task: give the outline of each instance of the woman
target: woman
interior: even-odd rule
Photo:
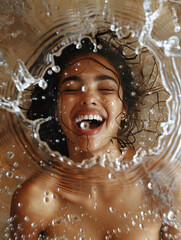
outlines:
[[[130,144],[129,137],[134,126],[132,119],[136,119],[137,111],[136,104],[142,93],[135,89],[130,69],[126,63],[125,58],[115,46],[97,36],[97,52],[93,52],[94,46],[89,39],[83,39],[81,48],[77,49],[75,44],[64,49],[60,57],[54,57],[56,72],[49,68],[44,77],[48,84],[47,88],[43,90],[37,87],[34,92],[32,104],[28,113],[30,119],[52,116],[52,120],[43,124],[40,129],[41,140],[46,141],[51,149],[55,150],[68,157],[75,163],[80,163],[84,160],[90,160],[95,159],[101,161],[107,159],[112,162],[131,162],[135,152],[129,149],[123,149],[126,143]],[[78,195],[73,192],[74,184],[63,186],[61,177],[55,178],[51,173],[45,172],[40,176],[34,176],[23,184],[21,188],[17,189],[13,196],[11,210],[12,221],[11,232],[12,239],[124,239],[155,240],[160,239],[161,219],[161,213],[156,209],[151,190],[145,190],[145,186],[148,182],[147,178],[126,186],[126,174],[120,172],[112,183],[108,177],[109,169],[96,165],[88,169],[71,170],[72,176],[79,179],[82,184],[85,175],[90,185]],[[100,183],[95,181],[91,177],[100,175],[103,179]],[[62,134],[65,140],[62,141]]]

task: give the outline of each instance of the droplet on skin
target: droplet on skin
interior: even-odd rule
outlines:
[[[132,225],[135,226],[136,224],[136,222],[134,221],[132,221]]]
[[[25,216],[24,219],[25,221],[29,221],[30,220],[28,216]]]
[[[109,207],[109,211],[112,213],[114,213],[115,210],[111,207]]]
[[[13,178],[14,175],[13,172],[9,171],[7,173],[6,171],[6,176],[9,178]]]
[[[81,90],[83,91],[81,92],[86,92],[87,90],[86,86],[82,86]]]
[[[47,197],[46,197],[42,200],[46,203],[49,202],[49,198]]]
[[[34,227],[32,228],[37,227],[37,225],[34,221],[32,224],[31,222],[31,227]]]
[[[14,162],[13,166],[16,168],[20,165],[19,164],[18,162]]]
[[[10,151],[10,153],[8,150],[7,155],[7,156],[10,160],[11,159],[14,157],[14,153]]]
[[[77,145],[75,148],[75,151],[78,151],[79,149],[79,147]]]
[[[23,204],[22,203],[18,203],[18,207],[22,207]]]
[[[176,219],[176,215],[174,211],[172,210],[171,209],[168,213],[167,218],[172,221],[174,221]]]
[[[115,180],[116,179],[116,175],[114,173],[110,173],[109,172],[108,177],[110,180]]]

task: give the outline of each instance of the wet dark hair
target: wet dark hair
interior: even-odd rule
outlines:
[[[58,92],[59,84],[61,76],[61,72],[68,66],[70,61],[75,57],[81,55],[86,55],[95,52],[95,46],[89,38],[85,38],[81,40],[81,45],[72,44],[67,47],[63,49],[61,56],[54,56],[54,65],[60,67],[61,71],[57,73],[56,71],[52,71],[52,68],[47,69],[43,77],[48,84],[47,89],[42,89],[37,84],[32,94],[32,100],[30,108],[28,110],[27,115],[29,119],[33,120],[41,118],[46,118],[51,115],[52,119],[49,121],[41,124],[39,132],[41,140],[47,142],[47,143],[51,149],[60,152],[62,155],[69,156],[66,141],[66,137],[62,131],[60,124],[55,117],[55,111],[57,106]],[[119,81],[119,87],[122,87],[123,91],[123,104],[126,104],[127,113],[126,114],[125,119],[121,121],[121,125],[119,130],[117,139],[121,147],[125,147],[127,145],[131,145],[135,140],[133,137],[132,131],[136,123],[137,118],[138,114],[137,103],[142,92],[134,87],[134,80],[132,76],[131,70],[127,64],[127,60],[124,54],[121,46],[118,47],[109,40],[102,37],[103,34],[97,34],[95,37],[97,46],[96,49],[96,54],[101,56],[108,60],[111,65],[113,65],[117,72]],[[134,140],[130,140],[131,137]],[[106,66],[103,67],[107,68]]]

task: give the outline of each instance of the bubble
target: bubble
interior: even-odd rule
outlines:
[[[14,162],[13,166],[16,168],[20,165],[19,164],[18,162]]]
[[[18,207],[22,207],[24,205],[22,203],[18,203]]]
[[[75,151],[79,151],[79,147],[77,145],[75,148]]]
[[[82,48],[82,44],[81,43],[77,43],[76,45],[76,49],[81,49]]]
[[[17,33],[13,33],[15,32],[11,33],[11,35],[14,39],[15,38],[17,37]]]
[[[58,196],[57,195],[53,193],[51,196],[52,199],[57,199]]]
[[[7,157],[10,159],[14,158],[14,153],[10,151],[7,152]]]
[[[29,221],[30,220],[28,216],[25,216],[24,219],[25,221]]]
[[[97,209],[97,205],[99,204],[95,203],[94,206],[95,211]]]
[[[65,222],[64,221],[62,217],[58,217],[60,218],[54,219],[52,220],[52,224],[53,226],[63,223],[61,222]]]
[[[43,79],[41,79],[38,83],[39,87],[43,89],[46,89],[48,85],[48,83]]]
[[[57,66],[53,66],[52,69],[52,71],[56,73],[59,73],[61,69],[60,67],[56,65]]]
[[[32,222],[31,224],[31,228],[32,226],[33,228],[37,227],[37,224],[34,222]]]
[[[44,197],[43,200],[45,203],[49,202],[49,198],[48,197]]]
[[[117,178],[115,174],[114,173],[110,173],[109,172],[108,177],[110,180],[115,180]]]
[[[48,73],[50,75],[54,74],[53,73],[52,70],[48,70],[47,74]]]
[[[171,209],[168,213],[167,217],[170,221],[174,221],[176,218],[176,213],[172,210]]]
[[[136,223],[133,219],[132,224],[134,227],[136,224]]]
[[[81,90],[82,92],[86,92],[87,90],[86,86],[82,86]]]
[[[13,172],[9,171],[7,173],[6,171],[6,176],[9,178],[13,178],[14,175]]]
[[[181,27],[178,25],[176,26],[175,27],[174,31],[176,32],[180,32],[181,31]]]
[[[139,227],[141,229],[143,229],[143,226],[140,222]]]
[[[113,207],[109,207],[109,211],[112,213],[115,213],[115,209]]]
[[[136,92],[131,92],[131,96],[136,96]]]

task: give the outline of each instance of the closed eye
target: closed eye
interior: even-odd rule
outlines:
[[[79,92],[80,89],[65,89],[61,92],[66,93],[75,93]]]
[[[116,90],[115,89],[107,88],[100,88],[97,90],[104,92],[115,92]]]
[[[97,89],[100,90],[105,91],[103,90],[110,91],[115,91],[115,89],[105,88],[101,88]]]

